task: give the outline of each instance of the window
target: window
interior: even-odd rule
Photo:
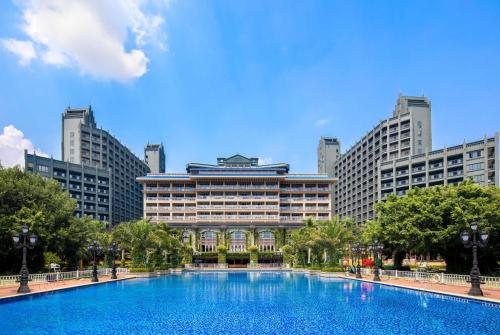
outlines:
[[[74,132],[70,132],[70,137],[73,138],[75,137],[75,133]]]
[[[418,140],[418,145],[422,145],[423,143],[423,141],[422,140]]]
[[[476,151],[472,151],[468,152],[469,159],[480,158],[482,155],[482,151],[484,150],[474,150]]]
[[[201,251],[204,252],[212,252],[216,251],[216,247],[217,237],[216,233],[212,231],[206,231],[201,234]]]
[[[242,252],[246,250],[246,234],[242,231],[235,231],[231,233],[230,247],[230,251],[233,252]]]
[[[74,149],[70,149],[70,155],[74,155]]]
[[[49,170],[49,168],[48,167],[43,165],[39,165],[38,167],[38,171],[43,172],[48,172]]]
[[[264,231],[259,234],[259,247],[260,251],[274,251],[275,249],[275,240],[274,233],[269,231]]]
[[[481,170],[483,168],[483,164],[482,162],[480,163],[468,164],[468,167],[469,171],[474,171]]]
[[[476,176],[472,176],[473,181],[476,183],[480,183],[484,181],[484,175],[474,175]]]

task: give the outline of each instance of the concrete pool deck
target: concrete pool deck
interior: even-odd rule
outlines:
[[[31,292],[23,294],[18,294],[17,291],[19,284],[0,287],[0,301],[14,299],[18,297],[22,297],[27,296],[68,289],[79,287],[95,285],[106,283],[136,278],[136,276],[122,274],[118,275],[118,279],[114,280],[107,276],[99,277],[99,282],[96,283],[92,282],[90,278],[65,280],[54,282],[31,282],[28,284],[31,290]]]
[[[375,283],[390,286],[411,289],[432,293],[449,295],[468,299],[472,299],[487,302],[500,303],[500,288],[489,288],[482,286],[481,288],[483,292],[484,296],[471,296],[467,294],[469,290],[469,286],[449,285],[445,284],[424,282],[410,280],[389,278],[385,276],[381,276],[381,282],[372,281],[373,275],[364,275],[362,279],[356,279],[354,274],[347,275],[338,273],[336,277]]]

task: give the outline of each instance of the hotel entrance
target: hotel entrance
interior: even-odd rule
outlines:
[[[246,268],[248,264],[250,261],[250,255],[247,253],[233,253],[235,254],[228,253],[226,257],[226,261],[228,265],[228,267],[233,268]]]

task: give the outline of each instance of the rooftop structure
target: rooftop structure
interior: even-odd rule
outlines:
[[[146,144],[144,151],[144,161],[148,166],[151,173],[165,173],[165,155],[164,148],[163,144]]]

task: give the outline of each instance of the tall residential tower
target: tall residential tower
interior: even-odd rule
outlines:
[[[97,128],[91,106],[87,108],[67,108],[62,115],[62,160],[67,162],[106,169],[110,169],[112,173],[111,188],[113,192],[112,200],[112,223],[114,224],[135,219],[141,218],[143,210],[142,205],[142,189],[135,179],[146,174],[149,170],[148,166],[112,135],[105,130]]]

